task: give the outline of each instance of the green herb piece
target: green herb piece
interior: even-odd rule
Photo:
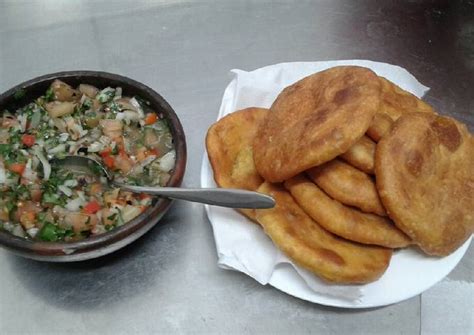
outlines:
[[[70,228],[65,229],[58,226],[50,222],[45,222],[42,228],[39,232],[38,235],[39,239],[43,240],[44,241],[54,242],[60,240],[64,240],[65,237],[70,237],[74,236],[74,231]]]
[[[28,200],[32,197],[30,197],[30,193],[27,186],[22,184],[18,184],[20,185],[13,185],[11,188],[12,196],[16,199],[24,200]]]
[[[39,239],[43,240],[44,241],[54,242],[58,240],[59,238],[58,230],[58,226],[55,225],[49,222],[46,222],[41,229],[38,234]]]
[[[22,88],[18,90],[14,93],[14,99],[19,100],[25,97],[26,93],[26,91]]]
[[[107,88],[106,88],[99,93],[96,98],[97,98],[100,103],[105,103],[111,100],[115,95],[115,89]]]
[[[10,144],[0,144],[0,155],[4,157],[5,158],[7,158],[8,155],[10,155],[13,149],[13,146]]]
[[[108,102],[108,107],[111,112],[117,114],[115,113],[119,113],[121,110],[121,109],[120,105],[113,101],[109,103]]]
[[[55,99],[55,95],[53,90],[52,88],[48,88],[44,96],[45,101],[48,102],[53,101]]]
[[[46,204],[58,205],[62,207],[64,207],[66,203],[66,199],[63,198],[57,194],[49,193],[44,193],[42,197],[42,202]]]
[[[117,213],[115,213],[107,217],[108,220],[114,221],[116,219],[117,215]]]
[[[81,105],[77,106],[76,106],[74,114],[77,115],[77,114],[81,115],[85,113],[87,111],[92,107],[92,102],[90,99],[86,99]]]
[[[10,144],[16,144],[21,142],[21,134],[19,129],[16,129],[12,127],[12,128],[9,129],[10,138],[9,139]]]

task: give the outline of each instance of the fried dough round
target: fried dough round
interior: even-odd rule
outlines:
[[[400,230],[387,218],[371,214],[365,213],[342,204],[334,200],[324,193],[320,188],[307,178],[301,174],[286,181],[284,184],[296,201],[307,214],[324,228],[333,233],[346,239],[361,243],[382,246],[390,248],[400,248],[408,246],[411,242],[409,238]]]
[[[305,171],[311,179],[315,183],[326,193],[334,199],[346,205],[353,206],[358,208],[365,212],[372,213],[382,216],[387,215],[380,200],[374,181],[369,175],[338,159],[336,159],[319,166]]]
[[[365,172],[370,174],[374,174],[374,159],[375,153],[376,143],[368,137],[364,135],[351,147],[345,152],[339,156],[341,158],[353,166]]]
[[[378,143],[376,154],[376,184],[382,201],[389,215],[400,229],[412,238],[427,254],[441,256],[448,255],[464,243],[474,231],[474,139],[465,126],[451,118],[424,113],[411,113],[401,116],[395,123],[391,132]]]
[[[289,193],[280,186],[275,185],[265,182],[257,191],[273,197],[276,201],[276,207],[264,210],[256,210],[257,219],[266,233],[272,240],[277,247],[297,264],[309,270],[325,280],[333,283],[356,284],[368,283],[376,280],[384,273],[390,262],[392,251],[385,248],[363,245],[342,239],[326,231],[309,217],[298,205]]]
[[[353,66],[343,66],[332,68],[309,76],[284,89],[279,95],[271,107],[271,111],[260,126],[254,142],[254,157],[257,169],[261,176],[271,182],[281,182],[309,168],[326,162],[347,151],[367,130],[380,104],[380,79],[370,70],[365,68]]]
[[[239,188],[254,191],[260,186],[263,180],[255,169],[252,144],[258,127],[268,112],[268,109],[256,108],[248,108],[230,114],[219,120],[209,128],[206,139],[206,145],[209,158],[214,174],[214,178],[218,186],[225,188]],[[253,220],[255,220],[254,209],[241,209],[240,211]]]
[[[378,112],[389,116],[394,121],[398,119],[401,115],[412,112],[421,112],[435,114],[435,112],[430,105],[425,102],[414,95],[404,90],[392,82],[383,77],[379,77],[382,89],[381,94],[382,102]]]
[[[392,118],[385,114],[381,113],[376,113],[372,122],[366,133],[373,141],[377,142],[386,134],[390,132],[392,126],[394,121],[393,122]]]

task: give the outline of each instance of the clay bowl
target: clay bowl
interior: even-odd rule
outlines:
[[[181,124],[175,112],[162,96],[147,86],[134,80],[118,75],[104,72],[90,71],[68,71],[45,75],[22,83],[12,88],[0,95],[0,111],[7,109],[13,111],[43,94],[54,79],[59,79],[73,86],[83,83],[94,85],[100,89],[108,86],[113,87],[121,86],[125,95],[137,95],[150,102],[150,107],[156,111],[164,114],[169,120],[176,150],[176,165],[168,186],[180,187],[184,175],[186,164],[186,144],[185,135]],[[14,253],[24,257],[42,261],[57,262],[67,262],[80,261],[99,257],[113,252],[135,241],[157,224],[171,206],[172,201],[165,198],[157,198],[151,207],[136,218],[124,225],[108,232],[76,242],[64,243],[31,241],[17,237],[5,231],[0,231],[0,246]],[[15,93],[22,91],[21,98]]]

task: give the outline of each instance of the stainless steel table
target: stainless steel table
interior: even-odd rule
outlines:
[[[144,82],[158,91],[171,103],[183,122],[189,144],[189,161],[185,181],[186,186],[199,187],[200,166],[206,130],[215,119],[223,90],[228,82],[230,68],[251,69],[283,61],[343,59],[369,59],[397,64],[406,68],[431,89],[426,99],[442,113],[453,115],[474,127],[474,3],[470,1],[181,1],[11,1],[0,1],[0,91],[4,90],[24,80],[49,72],[73,69],[95,69],[119,73]],[[349,311],[311,304],[286,295],[270,287],[263,287],[243,274],[217,269],[215,248],[211,229],[202,205],[178,202],[157,227],[137,242],[113,255],[94,261],[68,265],[37,263],[0,251],[0,334],[77,333],[81,334],[162,333],[239,333],[406,334],[474,334],[474,249],[473,245],[456,269],[444,280],[423,294],[401,303],[381,308]]]

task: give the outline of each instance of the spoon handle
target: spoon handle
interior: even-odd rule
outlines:
[[[210,188],[198,189],[193,189],[166,187],[149,187],[135,186],[118,183],[113,183],[117,186],[125,190],[133,192],[162,196],[171,198],[219,206],[233,208],[250,208],[254,209],[261,208],[271,208],[275,206],[275,202],[273,198],[267,195],[251,191],[236,189]]]

